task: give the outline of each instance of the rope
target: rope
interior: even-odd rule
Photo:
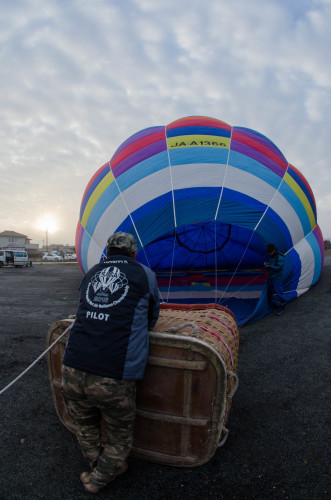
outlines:
[[[134,221],[131,213],[126,202],[122,191],[121,190],[116,178],[114,174],[113,175],[115,184],[118,190],[120,196],[127,212],[133,226],[135,232],[145,256],[149,268],[153,267],[151,266],[146,252],[137,228]],[[162,303],[163,301],[160,290],[158,288],[158,292],[160,299]],[[109,160],[109,166],[111,173],[112,171],[111,166]]]
[[[173,245],[172,258],[171,269],[168,286],[167,298],[167,302],[169,302],[169,297],[171,284],[173,271],[174,258],[175,252],[176,239],[174,235]],[[175,231],[176,233],[176,228]]]
[[[167,132],[166,125],[164,128],[167,147],[167,154],[169,170],[170,180],[171,185],[172,201],[173,212],[174,224],[174,241],[171,267],[169,281],[168,285],[167,302],[169,301],[169,297],[172,278],[174,262],[175,249],[176,243],[176,231],[177,227],[176,210],[175,203],[174,190],[174,186],[172,172],[172,166],[171,162],[170,157],[167,140]]]
[[[169,332],[167,333],[177,333],[182,329],[188,326],[192,327],[193,329],[193,335],[196,335],[199,331],[198,325],[194,322],[186,322],[178,326],[171,327],[165,331]]]
[[[174,191],[174,187],[172,173],[172,166],[169,153],[168,144],[167,145],[167,153],[169,169],[170,178],[172,194],[173,213],[174,219],[174,223],[175,229],[177,226],[176,213],[175,206]],[[165,125],[165,134],[166,144],[167,142],[167,130]]]
[[[254,277],[249,281],[244,284],[246,285],[244,285],[234,292],[231,293],[230,297],[233,298],[240,298],[238,294],[252,283],[257,280],[260,276],[259,275]],[[227,298],[226,296],[225,299],[221,298],[220,299],[219,303],[221,304],[225,302],[226,302]],[[260,274],[264,274],[264,271],[259,271]],[[285,291],[284,293],[286,293]]]
[[[218,447],[222,447],[225,443],[228,437],[229,431],[224,425],[222,431],[224,434],[224,435],[220,442],[219,441]]]
[[[286,256],[290,251],[295,250],[298,243],[299,243],[303,240],[299,240],[301,241],[296,243],[296,244],[292,245],[292,247],[287,250],[284,255]],[[315,226],[310,232],[305,235],[304,236],[305,241],[307,241],[307,239],[310,235],[311,234],[313,233],[316,227],[316,224]]]
[[[231,400],[238,388],[239,382],[238,376],[233,372],[232,371],[228,371],[227,374],[228,379],[233,378],[234,380],[234,385],[231,391],[226,396],[228,400]]]
[[[217,219],[223,194],[225,182],[227,174],[229,163],[229,158],[231,149],[232,135],[233,131],[233,127],[231,127],[231,132],[229,146],[227,155],[227,159],[225,171],[222,184],[221,190],[214,218],[214,221],[218,220]]]
[[[52,343],[30,366],[29,366],[18,376],[11,382],[5,387],[0,391],[0,395],[4,393],[7,390],[13,385],[31,369],[49,350],[51,350],[56,343],[72,328],[73,324],[73,323]]]
[[[214,221],[214,243],[215,241],[214,249],[215,267],[215,303],[217,303],[217,299],[218,281],[218,270],[217,255],[216,238],[217,240],[216,223],[216,218]]]
[[[101,248],[95,240],[94,241],[94,242],[100,251],[101,252],[101,256],[102,256],[106,257],[106,253],[105,255],[103,248],[102,250]],[[93,239],[93,235],[90,234],[88,230],[84,227],[82,226],[85,234],[86,233],[89,237],[91,239]]]
[[[214,218],[214,222],[216,223],[219,211],[224,189],[225,182],[228,170],[229,163],[229,159],[231,147],[233,128],[232,126],[231,128],[231,132],[229,146],[227,156],[226,166],[223,179],[219,198]],[[216,240],[217,235],[216,232],[216,224],[215,226],[215,281],[216,285],[215,290],[215,303],[217,303],[217,292],[218,282],[217,265],[218,265],[217,261]],[[223,295],[221,298],[222,299]]]
[[[228,351],[231,359],[231,363],[233,367],[234,363],[234,362],[231,349],[230,348],[228,345],[219,335],[207,328],[202,325],[198,325],[200,328],[210,333],[216,337],[224,344]]]
[[[221,303],[224,296],[226,292],[233,280],[245,255],[248,249],[255,232],[265,216],[271,205],[275,197],[280,190],[280,188],[284,180],[284,178],[286,174],[289,167],[289,163],[287,163],[287,167],[283,177],[282,178],[279,184],[272,197],[259,220],[255,226],[252,232],[248,242],[243,253],[239,262],[227,286],[218,302],[219,303]]]
[[[232,390],[227,394],[227,398],[226,409],[227,407],[226,414],[227,414],[231,400],[237,389],[239,384],[239,380],[237,375],[233,372],[228,370],[227,375],[227,379],[234,378],[234,386]],[[218,447],[222,447],[225,443],[228,437],[229,431],[223,424],[222,433],[224,433],[223,437],[220,441],[218,445]]]
[[[248,249],[250,243],[253,237],[255,229],[254,229],[246,246],[245,249],[235,270],[223,293],[222,294],[221,298],[219,299],[218,303],[221,303],[225,294],[227,291],[235,276],[244,257]]]
[[[237,337],[233,329],[223,321],[220,319],[214,316],[208,315],[208,317],[217,321],[224,325],[232,334],[235,340],[236,347],[238,347],[238,342]]]
[[[116,178],[114,174],[113,173],[114,181],[114,182],[118,190],[120,196],[127,212],[133,226],[135,232],[143,251],[144,251],[145,256],[148,266],[151,267],[143,244],[136,226],[131,213],[128,207],[123,194],[119,186]],[[109,165],[111,169],[110,162],[109,164]]]

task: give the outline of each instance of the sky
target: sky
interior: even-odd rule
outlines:
[[[85,188],[93,174],[110,159],[122,142],[136,132],[147,127],[165,125],[184,116],[199,115],[214,117],[231,125],[251,128],[265,135],[277,145],[289,162],[301,171],[311,186],[317,203],[318,219],[324,238],[331,238],[331,171],[329,157],[331,149],[331,0],[189,0],[0,0],[0,231],[11,230],[27,235],[33,243],[43,244],[48,230],[48,243],[74,244],[80,205]]]

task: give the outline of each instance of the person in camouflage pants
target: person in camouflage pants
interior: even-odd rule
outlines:
[[[107,257],[89,270],[83,278],[80,287],[80,298],[75,320],[69,335],[63,359],[62,374],[62,391],[69,415],[75,424],[77,437],[83,453],[90,465],[92,472],[83,472],[80,477],[87,492],[96,493],[128,469],[126,459],[132,447],[135,415],[136,381],[142,378],[148,358],[149,344],[148,330],[152,330],[158,318],[160,306],[158,289],[155,274],[150,269],[136,261],[137,242],[131,234],[119,232],[109,236],[107,244]]]
[[[135,405],[136,385],[134,381],[112,379],[85,372],[62,365],[62,391],[69,415],[77,427],[76,435],[84,456],[91,466],[92,472],[89,476],[89,481],[98,488],[102,488],[127,469],[125,460],[131,449],[135,416]],[[106,441],[103,448],[101,444],[102,437],[101,431],[101,421],[102,419]]]

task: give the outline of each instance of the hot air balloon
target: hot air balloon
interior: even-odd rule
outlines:
[[[239,326],[251,322],[267,314],[269,310],[266,288],[267,276],[263,264],[266,259],[266,245],[271,242],[286,256],[283,274],[284,289],[288,302],[308,290],[318,279],[322,271],[324,256],[323,238],[317,220],[314,196],[306,179],[284,156],[274,143],[260,133],[247,128],[233,126],[213,118],[194,116],[180,119],[167,125],[147,128],[129,137],[117,150],[111,159],[97,171],[88,184],[83,196],[76,236],[76,251],[79,263],[84,272],[105,256],[107,237],[117,231],[131,232],[138,241],[137,260],[149,266],[156,272],[162,301],[171,303],[198,304],[217,303],[233,310]]]

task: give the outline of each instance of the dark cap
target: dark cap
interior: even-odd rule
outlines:
[[[128,233],[122,232],[118,232],[113,234],[108,238],[107,244],[107,248],[116,248],[127,251],[130,255],[131,254],[137,251],[137,247],[136,240],[134,236]]]

